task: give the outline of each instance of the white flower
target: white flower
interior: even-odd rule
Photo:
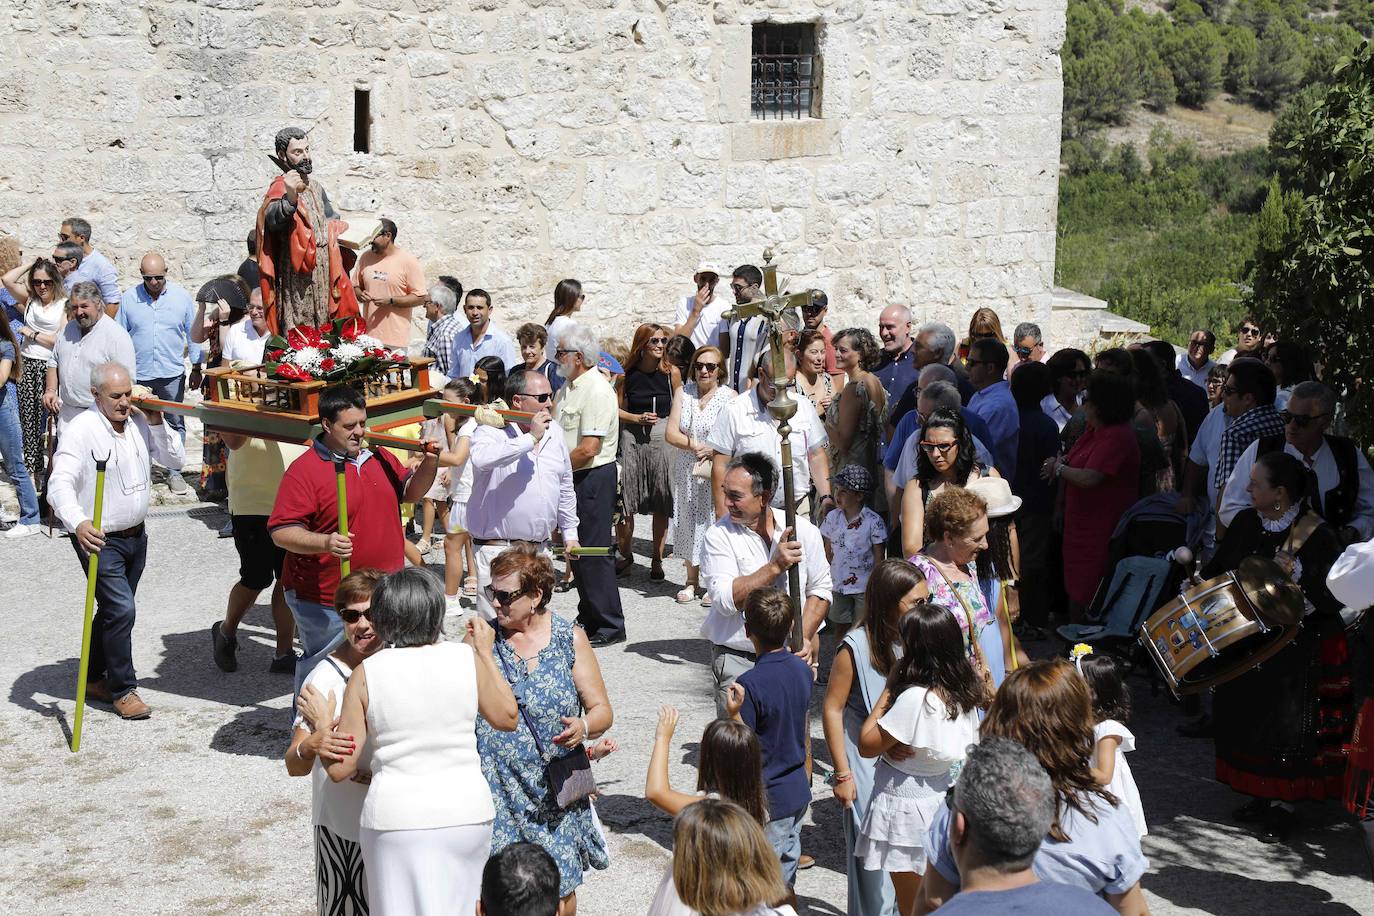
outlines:
[[[314,347],[305,347],[298,350],[287,352],[284,357],[284,361],[291,363],[301,368],[311,371],[317,370],[323,355],[319,349]]]
[[[355,343],[343,342],[330,351],[330,355],[340,366],[347,366],[364,356],[364,348]]]
[[[367,350],[384,347],[384,344],[379,340],[367,334],[361,334],[355,338],[354,343],[362,349]]]

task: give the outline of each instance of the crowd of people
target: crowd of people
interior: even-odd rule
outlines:
[[[590,763],[614,751],[614,714],[597,655],[629,635],[618,583],[644,555],[650,581],[667,580],[670,554],[686,566],[675,601],[700,607],[717,717],[701,737],[696,791],[674,790],[666,766],[678,711],[662,709],[644,796],[674,819],[674,850],[651,913],[790,914],[814,772],[825,772],[843,812],[849,914],[1148,911],[1141,890],[1148,819],[1124,756],[1135,747],[1123,664],[1102,652],[1038,660],[1054,627],[1101,617],[1116,533],[1143,499],[1193,521],[1203,578],[1227,572],[1248,556],[1271,556],[1308,603],[1301,635],[1271,663],[1221,687],[1182,733],[1216,738],[1216,776],[1249,799],[1236,814],[1270,842],[1288,837],[1300,802],[1340,796],[1355,699],[1365,683],[1327,576],[1374,535],[1374,475],[1362,449],[1341,434],[1341,401],[1296,343],[1271,337],[1249,316],[1219,361],[1212,330],[1195,331],[1184,351],[1157,340],[1089,352],[1058,346],[1029,321],[1005,335],[997,312],[979,308],[964,335],[893,303],[868,327],[829,328],[824,295],[802,308],[800,330],[779,335],[785,376],[776,375],[769,327],[728,310],[761,297],[761,270],[700,265],[670,324],[651,322],[605,337],[578,280],[560,281],[547,319],[507,330],[491,294],[445,275],[430,283],[388,219],[348,275],[319,266],[380,343],[426,358],[441,398],[475,410],[426,422],[414,454],[369,446],[365,397],[346,384],[320,394],[321,436],[297,445],[223,432],[204,436],[200,494],[226,500],[240,571],[206,652],[225,673],[238,668],[238,624],[268,588],[278,644],[270,670],[296,677],[286,772],[311,778],[320,913],[574,913],[586,870],[609,866]],[[122,290],[86,219],[63,220],[52,256],[25,257],[13,239],[0,239],[0,454],[20,505],[5,538],[34,535],[45,520],[69,533],[79,561],[100,554],[88,696],[127,719],[148,718],[130,648],[153,479],[188,494],[183,418],[133,407],[137,393],[179,402],[218,365],[252,372],[270,335],[309,297],[281,285],[289,270],[272,233],[302,232],[306,200],[324,191],[290,171],[247,240],[247,260],[190,295],[157,251],[140,259],[140,283]],[[93,522],[94,453],[111,455],[103,519]],[[790,475],[770,404],[790,389]],[[575,621],[550,612],[555,593],[576,590]],[[813,754],[809,704],[820,690],[823,741]],[[304,137],[290,136],[277,152],[297,164]],[[444,623],[461,618],[463,642],[445,640]],[[649,516],[648,541],[636,539],[636,516]],[[349,525],[340,526],[340,473]]]

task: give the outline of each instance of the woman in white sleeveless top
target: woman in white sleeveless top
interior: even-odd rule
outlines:
[[[327,767],[330,778],[339,783],[355,772],[359,754],[369,745],[372,751],[372,780],[362,809],[360,837],[367,878],[369,906],[373,915],[473,913],[480,891],[480,874],[489,854],[494,809],[477,754],[475,723],[478,713],[496,728],[511,732],[517,725],[517,704],[492,655],[494,632],[481,620],[470,620],[465,643],[441,641],[445,607],[443,591],[431,573],[410,567],[383,579],[372,597],[372,625],[388,647],[365,661],[350,676],[338,732],[355,740],[356,753]]]

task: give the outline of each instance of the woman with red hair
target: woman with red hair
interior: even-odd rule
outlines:
[[[659,324],[643,324],[636,330],[625,367],[624,381],[619,390],[620,448],[620,481],[624,512],[618,531],[620,559],[617,563],[617,573],[623,573],[633,562],[634,515],[650,514],[654,517],[650,578],[657,581],[664,578],[662,562],[669,521],[673,513],[672,482],[673,449],[666,441],[667,424],[676,390],[682,386],[681,373],[666,360],[666,347],[672,332]]]

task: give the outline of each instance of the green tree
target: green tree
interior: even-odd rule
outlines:
[[[1223,72],[1223,84],[1227,92],[1238,95],[1248,91],[1251,85],[1252,73],[1258,50],[1258,40],[1253,32],[1247,28],[1233,25],[1227,25],[1221,29],[1222,39],[1227,51],[1227,59]]]
[[[1227,49],[1216,26],[1203,20],[1183,27],[1176,27],[1171,38],[1164,47],[1163,56],[1173,76],[1179,102],[1190,107],[1200,107],[1212,98],[1221,86],[1223,70],[1227,60]]]
[[[1347,417],[1355,431],[1365,442],[1374,436],[1374,351],[1367,345],[1374,328],[1374,309],[1366,308],[1364,297],[1374,286],[1374,215],[1368,203],[1374,196],[1374,171],[1367,166],[1374,156],[1374,54],[1366,43],[1335,71],[1334,80],[1306,121],[1289,127],[1294,131],[1286,146],[1298,163],[1296,189],[1286,194],[1272,195],[1261,212],[1254,276],[1254,305],[1282,336],[1303,342],[1323,369],[1323,379],[1343,393]]]
[[[1274,18],[1259,42],[1256,59],[1252,74],[1253,96],[1259,106],[1271,109],[1276,108],[1300,86],[1305,70],[1305,59],[1302,36],[1285,22]]]

